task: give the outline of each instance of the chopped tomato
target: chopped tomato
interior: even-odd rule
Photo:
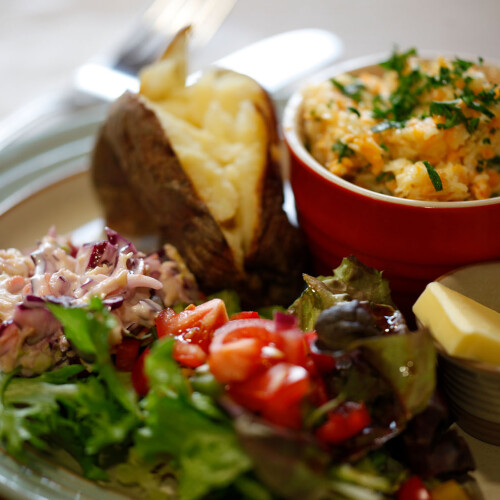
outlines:
[[[273,337],[273,321],[261,319],[241,319],[228,322],[217,330],[214,334],[210,349],[208,361],[211,372],[219,382],[225,383],[245,380],[263,366],[262,348],[271,344]]]
[[[137,360],[132,370],[131,375],[131,381],[134,388],[138,395],[144,396],[148,393],[149,389],[149,383],[144,370],[145,360],[151,350],[148,348],[143,351],[143,352]]]
[[[115,363],[116,368],[121,371],[131,371],[138,357],[141,341],[137,339],[133,338],[123,338],[121,343],[116,346],[116,350]]]
[[[175,360],[182,365],[191,368],[196,368],[204,364],[207,359],[207,355],[200,345],[193,343],[189,343],[178,337],[174,346],[172,355]]]
[[[258,313],[254,311],[241,311],[241,312],[233,314],[230,318],[230,320],[247,319],[259,319],[260,317]]]
[[[159,338],[167,336],[173,336],[177,339],[173,353],[174,359],[185,366],[195,368],[205,363],[213,333],[219,327],[227,322],[228,318],[224,302],[219,299],[213,299],[198,306],[190,305],[184,311],[177,313],[169,308],[160,312],[156,320],[156,324]]]
[[[278,331],[274,337],[274,341],[278,349],[284,353],[286,361],[300,366],[307,367],[308,363],[308,356],[306,340],[303,332],[293,326],[292,328]]]
[[[235,382],[228,385],[228,393],[237,403],[253,411],[261,413],[264,418],[277,425],[298,429],[302,426],[301,403],[304,398],[310,391],[311,386],[309,374],[305,368],[285,362],[281,362],[250,378],[243,382]]]
[[[219,382],[225,383],[235,381],[243,381],[260,369],[268,367],[276,363],[284,361],[301,366],[307,367],[309,362],[307,351],[307,347],[303,333],[295,327],[277,330],[275,321],[260,319],[236,319],[225,324],[214,333],[208,360],[211,371]]]
[[[398,500],[432,500],[432,496],[421,479],[417,476],[412,476],[402,484],[398,490],[396,495]]]
[[[370,424],[371,419],[364,403],[347,402],[343,404],[335,411],[329,413],[327,421],[316,430],[316,435],[319,440],[330,444],[339,444],[361,432],[366,427]]]
[[[334,357],[328,354],[324,354],[317,352],[317,348],[315,347],[315,343],[318,336],[316,332],[312,331],[305,334],[306,339],[309,349],[309,355],[312,361],[320,373],[325,373],[330,372],[335,369],[335,361]]]

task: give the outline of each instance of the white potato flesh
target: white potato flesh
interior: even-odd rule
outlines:
[[[200,197],[206,204],[214,219],[218,222],[239,266],[243,266],[244,258],[250,248],[260,216],[258,212],[261,185],[267,160],[268,132],[265,120],[257,108],[266,106],[264,93],[257,83],[245,76],[234,73],[219,73],[215,71],[207,73],[192,86],[179,88],[175,83],[179,80],[166,74],[162,75],[163,83],[172,86],[161,91],[156,89],[144,99],[145,104],[156,113],[177,157]]]

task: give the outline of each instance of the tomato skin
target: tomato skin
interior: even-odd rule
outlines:
[[[160,339],[166,336],[174,336],[176,340],[173,352],[174,359],[184,366],[195,368],[205,363],[212,338],[213,332],[229,320],[224,302],[220,299],[213,299],[198,306],[190,305],[183,311],[177,313],[170,308],[165,309],[158,314],[156,321],[157,332]]]
[[[116,346],[115,367],[120,371],[130,371],[132,370],[139,355],[139,351],[141,343],[139,339],[124,337],[121,343]]]
[[[206,362],[207,356],[206,352],[202,348],[201,346],[195,343],[190,343],[178,338],[175,342],[173,349],[172,355],[175,360],[182,365],[191,368],[196,368],[202,365]]]
[[[398,490],[396,495],[398,500],[432,500],[432,496],[421,479],[417,476],[412,476],[402,484]]]
[[[275,343],[277,348],[282,351],[285,357],[286,361],[307,368],[309,362],[306,339],[303,333],[296,328],[291,328],[289,329],[277,331],[275,335]]]
[[[324,354],[317,352],[317,348],[315,347],[315,343],[318,337],[316,332],[312,331],[305,334],[306,340],[309,350],[309,355],[312,361],[317,369],[320,373],[327,373],[332,371],[335,369],[336,365],[334,357],[328,354]]]
[[[273,337],[273,321],[261,319],[240,319],[230,321],[215,331],[210,346],[208,361],[210,371],[220,383],[240,382],[248,378],[266,364],[262,354],[262,349],[272,343]]]
[[[232,322],[233,320],[246,319],[259,319],[260,317],[258,313],[254,311],[243,311],[234,314],[229,318]]]
[[[309,393],[311,389],[310,375],[304,367],[285,362],[280,362],[242,382],[235,382],[228,385],[228,394],[240,405],[261,414],[265,419],[277,425],[299,430],[302,426],[301,402]]]
[[[329,413],[327,421],[316,430],[316,436],[320,441],[331,444],[339,444],[361,432],[366,427],[370,424],[371,418],[364,403],[359,403],[349,402],[343,404],[340,408],[333,412]]]
[[[145,358],[149,355],[150,349],[146,348],[137,360],[132,370],[131,375],[131,381],[134,388],[136,392],[139,396],[145,396],[149,391],[149,383],[147,377],[145,373]]]
[[[299,329],[292,327],[278,330],[275,321],[258,318],[243,318],[229,321],[215,332],[210,347],[208,362],[212,372],[219,382],[226,383],[233,381],[243,381],[260,369],[284,361],[310,369],[311,362],[308,356],[307,344],[303,333]],[[242,339],[250,339],[254,339],[253,342],[239,342]],[[239,358],[237,363],[235,356]],[[229,345],[238,342],[233,346]]]

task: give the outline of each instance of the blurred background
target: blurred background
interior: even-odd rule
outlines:
[[[467,53],[500,60],[499,0],[241,0],[237,0],[232,10],[215,35],[204,48],[193,55],[193,69],[197,69],[236,49],[266,36],[286,30],[310,27],[324,28],[334,32],[344,41],[344,51],[341,59],[389,50],[397,43],[402,49],[413,45],[421,49],[436,49],[448,52]],[[109,52],[124,42],[139,17],[152,2],[146,0],[0,0],[0,73],[1,77],[0,120],[32,99],[70,84],[73,70],[96,54]]]

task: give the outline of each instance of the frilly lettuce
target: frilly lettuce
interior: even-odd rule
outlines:
[[[304,279],[307,285],[306,289],[298,299],[290,306],[289,311],[298,317],[300,327],[305,331],[313,330],[316,321],[321,311],[346,300],[358,299],[378,304],[393,305],[388,281],[382,278],[382,273],[363,264],[354,255],[343,259],[339,267],[333,271],[333,275],[328,277],[321,277],[316,278],[305,274]]]

